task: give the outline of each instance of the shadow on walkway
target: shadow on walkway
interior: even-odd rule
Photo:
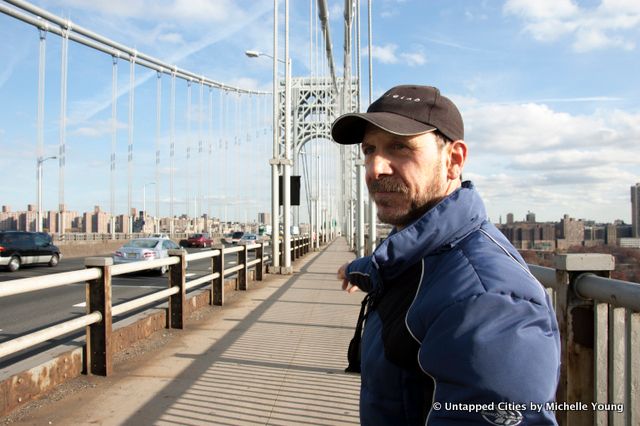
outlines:
[[[65,407],[50,406],[48,419],[56,424],[199,425],[338,425],[359,424],[358,408],[359,376],[345,374],[346,352],[358,314],[361,297],[338,291],[340,285],[335,274],[339,265],[353,258],[343,239],[337,239],[321,252],[311,254],[300,260],[301,270],[290,277],[269,276],[266,286],[250,291],[243,300],[222,310],[215,320],[194,324],[147,362],[127,370],[126,366],[108,383],[101,383],[84,394],[69,397]]]

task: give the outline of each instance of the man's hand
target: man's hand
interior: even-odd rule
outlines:
[[[350,284],[346,275],[346,270],[350,263],[346,263],[339,267],[337,274],[338,278],[342,280],[342,289],[348,292],[349,293],[353,293],[358,290],[359,290],[359,287]]]

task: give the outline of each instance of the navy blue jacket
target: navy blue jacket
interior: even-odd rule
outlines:
[[[554,400],[560,369],[560,346],[557,322],[548,296],[540,283],[532,276],[520,255],[502,234],[488,221],[482,199],[469,181],[412,224],[398,232],[394,230],[372,255],[354,260],[347,269],[348,279],[363,290],[377,295],[373,310],[368,314],[362,338],[361,387],[360,413],[362,425],[428,424],[433,425],[465,424],[538,425],[556,424],[554,414],[544,408],[544,404]],[[543,405],[540,411],[532,403]]]

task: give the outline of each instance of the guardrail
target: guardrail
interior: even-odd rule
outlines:
[[[0,298],[82,282],[87,282],[86,315],[4,342],[0,343],[0,359],[44,342],[82,329],[87,326],[85,371],[98,375],[109,375],[112,371],[112,359],[113,351],[111,346],[112,318],[168,298],[167,327],[182,329],[185,325],[186,290],[210,285],[209,305],[224,305],[224,278],[237,273],[239,290],[248,290],[248,269],[255,269],[255,280],[262,281],[267,259],[264,250],[268,242],[225,248],[222,244],[210,250],[187,254],[185,250],[170,250],[168,258],[114,265],[111,258],[93,257],[84,259],[86,269],[8,281],[0,283]],[[112,277],[124,274],[158,268],[169,265],[169,288],[113,306],[111,299],[111,285]],[[188,262],[203,259],[211,259],[211,273],[186,282],[186,266]],[[292,258],[294,252],[300,255],[309,251],[309,237],[292,238]],[[226,256],[237,252],[237,265],[225,269],[224,261]],[[248,260],[248,251],[255,251],[255,260]]]
[[[640,419],[640,331],[640,284],[610,279],[610,273],[614,268],[613,256],[602,254],[564,254],[556,256],[555,269],[529,265],[531,272],[546,288],[554,305],[561,337],[562,356],[561,374],[557,397],[557,402],[575,405],[559,405],[555,415],[561,425],[640,425]]]
[[[113,233],[115,234],[107,233],[71,233],[55,234],[51,234],[55,243],[74,241],[103,241],[124,240],[128,240],[136,238],[144,238],[152,235],[155,233]],[[185,239],[191,234],[185,233],[172,233],[174,234],[164,233],[175,239]]]

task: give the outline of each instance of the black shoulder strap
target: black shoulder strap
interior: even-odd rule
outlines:
[[[373,309],[373,305],[376,298],[376,291],[374,291],[366,294],[361,303],[361,307],[353,337],[349,345],[347,355],[348,361],[348,365],[344,372],[348,373],[361,373],[361,343],[363,324],[369,312]]]

